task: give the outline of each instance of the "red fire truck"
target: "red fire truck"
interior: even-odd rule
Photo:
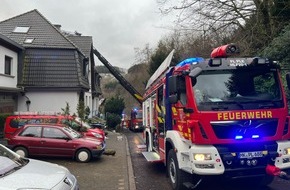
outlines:
[[[136,108],[135,108],[131,110],[129,124],[129,129],[135,132],[138,131],[143,131],[144,129],[143,124],[142,120],[143,122],[143,113],[142,109]]]
[[[282,172],[290,167],[290,133],[288,111],[286,97],[282,84],[279,65],[274,61],[264,58],[255,57],[251,58],[236,57],[240,49],[232,43],[215,49],[208,60],[198,57],[186,59],[175,66],[170,66],[174,51],[171,52],[147,83],[143,106],[144,141],[147,150],[142,153],[149,162],[162,162],[166,165],[169,178],[173,189],[194,188],[207,176],[217,175],[233,179],[256,179],[255,183],[266,185],[272,182],[275,171]],[[288,85],[290,77],[287,73]]]

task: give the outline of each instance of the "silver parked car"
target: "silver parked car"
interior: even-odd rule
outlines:
[[[15,153],[1,144],[0,145],[0,190],[23,190],[21,189],[30,190],[34,189],[51,190],[78,190],[79,186],[75,176],[70,173],[68,169],[64,167],[59,165],[37,160],[24,158]]]

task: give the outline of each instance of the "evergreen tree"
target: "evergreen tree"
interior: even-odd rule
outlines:
[[[111,97],[108,101],[107,99],[104,109],[105,113],[111,113],[116,114],[121,116],[124,109],[125,108],[124,99],[120,97]]]

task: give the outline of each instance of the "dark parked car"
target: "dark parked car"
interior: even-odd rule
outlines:
[[[102,123],[90,123],[90,128],[95,129],[95,130],[98,129],[104,131],[105,136],[107,136],[108,132],[106,130],[105,132],[106,126],[106,125]]]
[[[94,129],[96,129],[97,128],[98,129],[102,129],[103,131],[106,127],[106,125],[102,123],[90,123],[90,127]]]
[[[75,159],[80,162],[88,162],[91,158],[100,157],[103,153],[105,149],[105,145],[104,141],[99,140],[96,138],[89,137],[85,137],[71,128],[58,125],[42,124],[28,124],[18,129],[11,137],[8,141],[8,147],[13,150],[18,154],[24,157],[33,156],[41,156],[64,157],[70,157]]]

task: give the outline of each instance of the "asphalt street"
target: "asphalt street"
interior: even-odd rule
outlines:
[[[141,152],[136,145],[144,143],[142,140],[142,133],[134,133],[126,129],[120,133],[109,132],[106,142],[107,146],[107,150],[113,150],[117,152],[113,155],[103,155],[101,158],[93,160],[87,163],[79,163],[71,159],[57,158],[38,158],[40,159],[65,166],[77,177],[81,190],[161,190],[159,189],[167,190],[171,189],[168,179],[166,176],[166,170],[164,164],[153,164],[146,161]],[[235,183],[223,184],[217,180],[210,180],[204,181],[198,189],[203,190],[213,190],[211,189],[220,190],[290,190],[290,182],[279,178],[276,178],[274,182],[268,186],[259,188],[255,187],[247,186],[247,188],[243,187],[242,184]]]

